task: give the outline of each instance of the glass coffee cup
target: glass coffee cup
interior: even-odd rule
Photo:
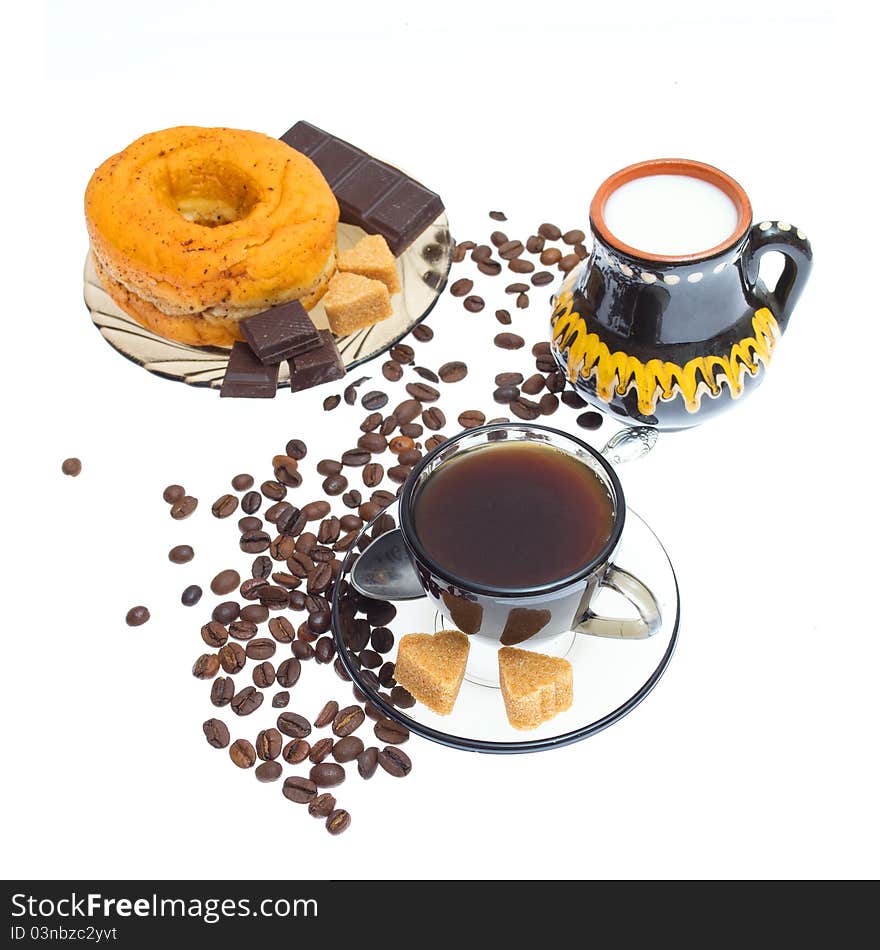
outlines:
[[[469,635],[499,645],[532,647],[570,631],[587,635],[625,639],[644,639],[656,633],[662,620],[656,598],[642,581],[613,563],[625,524],[626,508],[622,487],[613,469],[596,450],[576,437],[548,427],[526,424],[500,423],[467,430],[445,442],[417,464],[400,495],[399,533],[423,591],[452,626]],[[494,447],[513,443],[527,443],[550,448],[587,467],[605,491],[610,512],[610,533],[598,551],[588,561],[563,574],[532,585],[508,586],[458,575],[429,552],[419,532],[419,500],[427,485],[455,460],[462,459],[463,453],[492,452]],[[635,617],[610,617],[598,615],[591,606],[601,588],[611,588],[633,605]]]

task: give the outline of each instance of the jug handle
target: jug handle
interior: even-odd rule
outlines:
[[[768,304],[783,331],[808,278],[812,265],[812,248],[803,231],[784,221],[764,221],[752,227],[743,256],[746,277],[750,287],[759,296],[769,295]],[[764,254],[772,251],[781,252],[785,258],[785,264],[775,287],[771,290],[764,288],[757,290],[760,262]]]

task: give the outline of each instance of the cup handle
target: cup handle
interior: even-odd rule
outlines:
[[[593,636],[631,640],[646,639],[654,635],[660,629],[662,617],[656,598],[647,586],[630,573],[611,563],[600,585],[614,589],[627,599],[636,609],[639,615],[639,619],[601,617],[589,611],[581,622],[574,628],[577,633]]]
[[[753,292],[757,292],[760,262],[764,254],[773,251],[781,252],[785,258],[783,270],[774,288],[765,291],[770,299],[768,303],[783,331],[805,285],[812,267],[812,251],[810,243],[801,230],[783,221],[765,221],[752,227],[743,257],[746,277]]]

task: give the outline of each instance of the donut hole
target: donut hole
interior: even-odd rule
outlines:
[[[212,228],[229,224],[247,217],[259,201],[259,187],[253,179],[239,168],[228,164],[212,161],[173,170],[170,174],[169,187],[169,197],[176,210],[184,219],[198,225]]]

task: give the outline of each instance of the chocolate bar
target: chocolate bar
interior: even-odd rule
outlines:
[[[272,398],[276,394],[279,371],[279,364],[264,365],[246,343],[234,342],[220,392],[221,397]]]
[[[344,377],[345,367],[334,341],[331,332],[327,330],[319,331],[320,346],[289,361],[290,375],[290,387],[292,392],[297,392],[317,385]]]
[[[307,122],[300,121],[282,136],[282,141],[306,155],[314,162],[327,180],[340,205],[340,220],[344,223],[356,225],[371,234],[380,234],[385,238],[395,256],[399,256],[436,218],[444,209],[439,196],[394,167],[378,161],[354,146],[321,130]]]
[[[262,363],[279,363],[283,360],[294,357],[318,346],[320,342],[318,332],[305,309],[297,299],[277,306],[240,321],[239,325],[250,347]]]

